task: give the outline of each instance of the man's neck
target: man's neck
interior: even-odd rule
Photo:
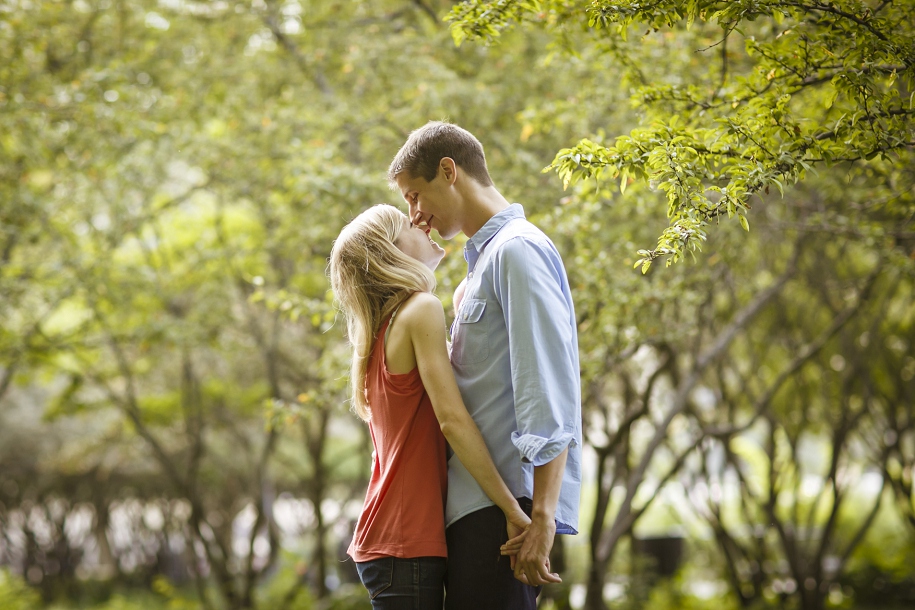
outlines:
[[[484,187],[475,185],[465,201],[464,218],[462,225],[462,232],[469,238],[473,237],[493,216],[509,207],[510,203],[494,186]]]

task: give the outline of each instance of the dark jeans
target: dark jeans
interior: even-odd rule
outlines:
[[[515,579],[510,566],[510,557],[500,555],[500,546],[507,541],[506,520],[500,508],[492,506],[474,512],[460,519],[447,528],[446,533],[449,557],[445,583],[446,591],[445,610],[532,610],[536,608],[536,599],[542,587],[531,587]],[[519,505],[530,516],[532,501],[526,498],[520,498]]]
[[[441,610],[443,605],[443,581],[446,568],[446,559],[442,557],[423,557],[406,559],[391,557],[356,563],[360,579],[369,592],[373,610]]]

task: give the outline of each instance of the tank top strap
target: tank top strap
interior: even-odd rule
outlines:
[[[406,300],[406,299],[397,306],[389,319],[385,332],[384,337],[384,345],[386,345],[387,339],[392,325],[393,325],[395,317],[399,311],[400,308]]]

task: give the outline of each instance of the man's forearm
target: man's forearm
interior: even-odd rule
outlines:
[[[558,502],[568,452],[568,447],[549,463],[534,468],[533,508],[531,518],[531,523],[521,548],[516,559],[514,572],[517,579],[531,585],[539,585],[561,581],[558,575],[550,572],[549,556],[553,543],[556,529],[555,520],[555,513]]]
[[[568,452],[568,446],[556,458],[544,465],[534,467],[534,482],[532,520],[540,520],[553,522],[559,498]]]

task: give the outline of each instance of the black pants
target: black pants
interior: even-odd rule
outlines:
[[[531,587],[515,579],[510,566],[510,557],[500,555],[500,546],[507,541],[506,520],[500,508],[492,506],[474,512],[462,518],[447,528],[448,566],[445,578],[445,610],[535,610],[536,599],[542,587]],[[530,516],[532,501],[526,498],[520,498],[519,505]]]

